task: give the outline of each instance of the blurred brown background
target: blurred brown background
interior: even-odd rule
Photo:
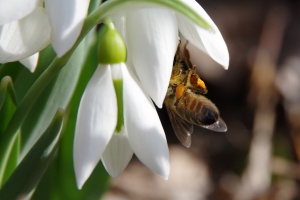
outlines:
[[[103,199],[138,199],[219,200],[227,199],[242,200],[265,200],[274,199],[279,200],[300,199],[300,167],[299,163],[300,155],[300,1],[294,0],[285,1],[247,0],[200,0],[198,1],[211,17],[219,28],[228,46],[230,57],[230,63],[229,70],[225,71],[220,66],[203,54],[200,59],[191,60],[201,69],[199,73],[206,84],[209,91],[207,95],[219,108],[222,118],[226,121],[228,128],[227,133],[218,133],[200,128],[196,128],[192,137],[192,146],[188,150],[180,144],[174,134],[165,109],[158,111],[167,136],[170,149],[171,161],[170,179],[166,181],[149,170],[136,159],[132,160],[124,173],[116,179],[112,180],[112,186]]]

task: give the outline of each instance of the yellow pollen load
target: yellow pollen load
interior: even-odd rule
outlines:
[[[185,90],[185,86],[182,84],[181,84],[177,86],[176,89],[176,99],[180,99],[183,94]]]
[[[204,81],[203,81],[199,78],[197,81],[197,85],[201,87],[206,89],[206,87]]]

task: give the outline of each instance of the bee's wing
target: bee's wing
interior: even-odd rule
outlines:
[[[217,121],[214,123],[210,125],[205,125],[201,126],[204,127],[204,128],[218,132],[226,132],[227,130],[227,126],[223,119],[220,116]]]
[[[178,116],[177,115],[172,109],[167,106],[166,107],[167,111],[173,128],[174,132],[179,140],[185,147],[189,148],[191,145],[191,135],[193,132],[193,125],[185,121]]]

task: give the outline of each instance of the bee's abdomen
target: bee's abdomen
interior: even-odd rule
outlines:
[[[176,109],[179,115],[190,123],[198,125],[209,125],[214,123],[218,120],[219,116],[219,111],[211,101],[205,97],[204,96],[195,94],[190,92],[186,92],[179,101],[177,105],[176,104]]]

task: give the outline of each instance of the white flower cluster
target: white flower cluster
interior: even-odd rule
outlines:
[[[146,166],[166,179],[168,178],[170,169],[168,148],[166,138],[161,123],[151,100],[161,109],[165,97],[171,74],[174,56],[178,45],[179,33],[201,50],[205,52],[227,69],[229,61],[228,51],[225,43],[217,27],[198,3],[193,0],[181,0],[209,23],[213,30],[205,30],[194,23],[184,16],[164,7],[142,7],[138,9],[123,9],[121,14],[113,14],[109,16],[126,43],[127,53],[127,59],[126,63],[100,65],[90,81],[82,98],[78,118],[75,136],[74,151],[74,162],[78,187],[81,188],[97,164],[101,159],[109,174],[113,177],[117,177],[126,167],[134,153]],[[116,131],[118,107],[113,82],[119,78],[123,83],[122,93],[124,125],[120,131]]]
[[[160,108],[162,107],[170,79],[175,54],[180,34],[193,45],[207,54],[227,70],[229,63],[229,57],[227,48],[220,31],[201,6],[194,0],[181,0],[173,1],[184,5],[204,20],[210,26],[210,30],[202,28],[182,14],[168,7],[150,1],[136,0],[110,0],[100,5],[102,6],[120,2],[125,6],[106,13],[106,17],[111,19],[124,41],[127,49],[127,59],[117,63],[100,63],[85,91],[81,100],[77,120],[74,144],[74,165],[78,187],[81,188],[92,172],[97,164],[101,159],[109,174],[114,177],[118,176],[126,167],[134,153],[148,167],[166,179],[168,178],[170,168],[168,147],[164,131],[152,101]],[[30,71],[34,71],[38,61],[38,52],[51,43],[58,56],[62,56],[73,46],[79,35],[89,6],[89,0],[45,0],[45,8],[40,6],[40,0],[1,0],[0,5],[0,64],[20,60]],[[115,129],[121,114],[122,121],[120,130]],[[121,92],[116,91],[116,85],[117,81],[121,82]]]

